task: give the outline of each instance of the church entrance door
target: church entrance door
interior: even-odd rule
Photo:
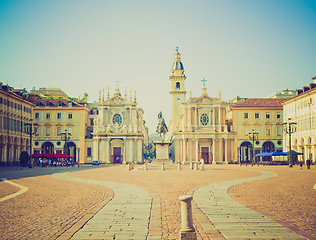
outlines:
[[[114,158],[114,164],[120,164],[121,162],[121,147],[115,147],[113,148]]]
[[[209,147],[201,147],[201,152],[202,152],[201,156],[202,154],[202,159],[203,159],[205,164],[209,164]]]

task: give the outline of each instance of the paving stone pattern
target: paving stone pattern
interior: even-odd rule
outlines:
[[[276,176],[277,174],[273,172],[261,171],[262,175],[257,177],[242,179],[211,184],[198,188],[194,193],[193,197],[195,202],[204,213],[225,238],[229,240],[246,239],[306,239],[294,233],[285,227],[276,223],[273,221],[251,210],[243,205],[232,199],[228,193],[228,189],[232,186],[238,184],[250,181],[259,180]]]
[[[137,239],[146,239],[148,232],[148,226],[150,218],[150,211],[152,203],[152,198],[148,192],[141,188],[127,184],[123,184],[119,183],[100,181],[88,179],[76,178],[70,176],[65,173],[60,174],[55,174],[54,176],[64,180],[68,180],[100,185],[113,189],[114,194],[114,198],[92,218],[77,232],[74,235],[71,239],[130,239],[128,240]]]

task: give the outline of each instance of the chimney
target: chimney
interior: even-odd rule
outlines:
[[[311,79],[313,79],[315,84],[316,84],[316,76]]]
[[[303,94],[303,90],[302,89],[298,89],[297,91],[297,95],[301,94],[302,92]]]
[[[311,83],[310,85],[310,89],[312,89],[316,87],[316,83]]]
[[[311,89],[307,86],[304,86],[303,89],[305,93],[307,91]]]

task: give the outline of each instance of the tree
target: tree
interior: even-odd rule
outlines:
[[[289,166],[292,167],[292,165],[294,165],[298,160],[297,153],[295,151],[291,150],[290,152],[289,150],[287,157],[289,162]]]
[[[21,151],[20,158],[20,162],[21,166],[26,167],[27,167],[29,162],[30,158],[29,154],[25,151],[23,151],[22,153]]]

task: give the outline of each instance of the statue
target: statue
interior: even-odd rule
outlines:
[[[218,98],[221,99],[221,90],[219,88],[217,92],[218,94]]]
[[[162,113],[161,111],[158,115],[158,124],[156,132],[159,134],[162,139],[163,142],[165,135],[166,132],[168,132],[167,126],[166,126],[164,118],[162,117]]]

